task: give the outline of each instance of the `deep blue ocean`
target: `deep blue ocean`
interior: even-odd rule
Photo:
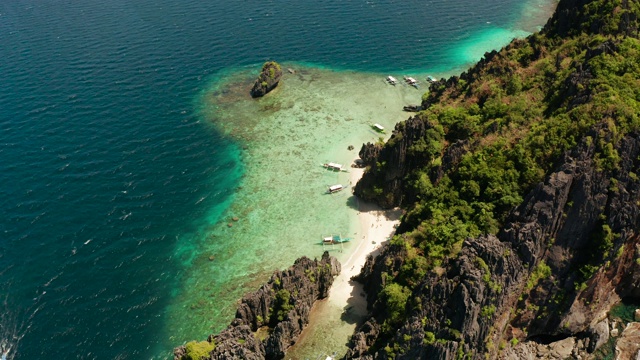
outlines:
[[[266,60],[311,63],[330,68],[375,72],[408,69],[446,69],[464,65],[452,49],[475,35],[497,28],[513,28],[522,14],[523,2],[514,0],[420,0],[319,0],[313,1],[267,0],[221,1],[169,0],[3,0],[0,9],[0,342],[11,348],[10,359],[138,359],[170,357],[172,348],[187,340],[177,333],[171,341],[158,333],[170,326],[162,315],[185,274],[179,249],[198,241],[199,228],[224,212],[242,175],[241,149],[200,118],[194,99],[220,74],[260,64]]]

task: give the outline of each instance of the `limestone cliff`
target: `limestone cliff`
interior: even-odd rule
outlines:
[[[500,356],[500,344],[522,342],[528,339],[555,338],[559,339],[576,335],[589,338],[597,336],[595,328],[612,305],[622,298],[640,298],[640,239],[637,234],[640,223],[640,183],[636,177],[628,175],[640,171],[640,135],[636,134],[621,139],[618,149],[621,157],[620,169],[610,172],[599,169],[594,159],[595,146],[586,141],[563,157],[561,165],[531,192],[522,204],[514,210],[499,234],[465,240],[459,256],[445,264],[446,273],[429,273],[412,295],[413,309],[395,337],[388,342],[396,358],[454,359],[458,353],[474,358],[495,358],[499,356],[516,359],[516,350],[509,350]],[[380,330],[375,316],[352,338],[352,349],[347,358],[387,358],[388,352],[383,350],[372,353],[368,350],[377,340],[376,335]],[[367,264],[362,277],[367,284],[384,284],[383,274],[397,272],[404,259],[388,247],[379,259]],[[583,273],[589,265],[598,269],[586,279]],[[602,229],[610,229],[610,244]]]
[[[372,317],[352,336],[347,359],[478,359],[597,358],[599,352],[626,328],[628,335],[620,339],[621,358],[636,358],[640,343],[632,345],[637,322],[626,325],[608,311],[622,299],[640,303],[640,186],[638,175],[640,168],[640,80],[639,1],[562,0],[543,31],[485,55],[479,63],[460,76],[436,82],[424,98],[421,112],[397,125],[387,144],[365,144],[359,153],[368,170],[355,188],[356,195],[386,207],[401,206],[407,210],[395,236],[376,259],[368,261],[358,279],[365,285]]]
[[[235,318],[229,326],[219,334],[209,336],[207,341],[215,346],[208,359],[282,359],[287,348],[292,345],[308,323],[310,310],[316,300],[326,298],[335,276],[340,273],[340,263],[326,251],[320,260],[313,260],[303,257],[295,261],[294,265],[286,270],[274,273],[269,281],[257,291],[244,296],[238,308]],[[174,350],[174,360],[190,359],[185,347],[181,346]]]

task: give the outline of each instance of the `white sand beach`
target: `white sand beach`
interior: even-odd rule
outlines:
[[[348,307],[351,314],[357,316],[366,316],[366,300],[362,295],[362,285],[350,279],[359,274],[366,261],[367,257],[377,255],[380,249],[381,244],[387,241],[394,233],[395,227],[399,222],[401,209],[383,210],[376,205],[358,199],[358,213],[361,229],[357,240],[358,245],[347,260],[343,262],[341,274],[335,280],[329,294],[328,301],[335,305]],[[354,186],[364,173],[364,169],[352,168],[350,180]]]
[[[317,302],[311,310],[310,321],[294,346],[287,351],[286,359],[309,359],[311,354],[315,356],[323,351],[328,354],[344,355],[349,336],[353,333],[357,325],[365,319],[367,314],[367,303],[361,284],[350,279],[359,274],[369,256],[376,256],[379,252],[383,243],[387,241],[392,236],[399,221],[401,213],[401,209],[382,210],[377,205],[357,200],[358,214],[360,229],[354,241],[357,245],[355,249],[350,250],[349,257],[341,262],[342,272],[336,277],[330,290],[328,298]],[[354,186],[362,176],[365,169],[350,168],[350,182]],[[315,353],[309,354],[308,349],[315,349]]]

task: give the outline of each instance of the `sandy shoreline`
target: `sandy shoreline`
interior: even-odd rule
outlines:
[[[361,284],[351,280],[353,276],[359,274],[369,255],[375,256],[379,253],[381,245],[392,236],[399,221],[401,209],[387,210],[381,210],[377,205],[356,199],[357,203],[360,228],[352,243],[356,243],[356,248],[352,250],[348,258],[341,262],[341,272],[335,279],[327,298],[315,303],[311,311],[309,321],[295,345],[287,351],[286,359],[309,359],[309,351],[313,351],[314,356],[320,353],[340,353],[346,350],[346,342],[358,323],[364,320],[367,314],[367,303]],[[364,173],[364,169],[350,168],[350,186],[354,186]]]
[[[358,214],[361,230],[358,234],[357,247],[351,254],[347,260],[342,263],[342,271],[335,279],[328,296],[327,301],[338,306],[348,307],[351,315],[360,316],[366,315],[366,300],[362,295],[362,285],[350,279],[359,274],[369,255],[376,256],[382,243],[387,241],[393,234],[401,214],[399,209],[389,210],[382,210],[377,205],[358,200]],[[364,169],[352,168],[350,172],[350,183],[354,186],[364,173]]]

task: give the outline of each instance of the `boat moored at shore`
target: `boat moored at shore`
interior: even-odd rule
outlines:
[[[385,128],[381,125],[377,123],[373,124],[370,126],[376,131],[380,133],[384,133],[385,132]]]
[[[324,163],[322,166],[325,168],[329,170],[336,171],[342,171],[346,172],[347,171],[342,164],[339,164],[330,162],[328,163]]]
[[[412,77],[404,76],[404,79],[406,83],[416,88],[419,88],[419,84],[417,80],[416,79]]]
[[[331,234],[333,235],[328,235],[322,236],[322,244],[341,244],[346,242],[350,242],[351,238],[344,238],[337,234]]]
[[[337,185],[333,185],[329,186],[326,193],[330,194],[335,193],[341,191],[346,188],[346,187],[340,184],[335,184]]]

